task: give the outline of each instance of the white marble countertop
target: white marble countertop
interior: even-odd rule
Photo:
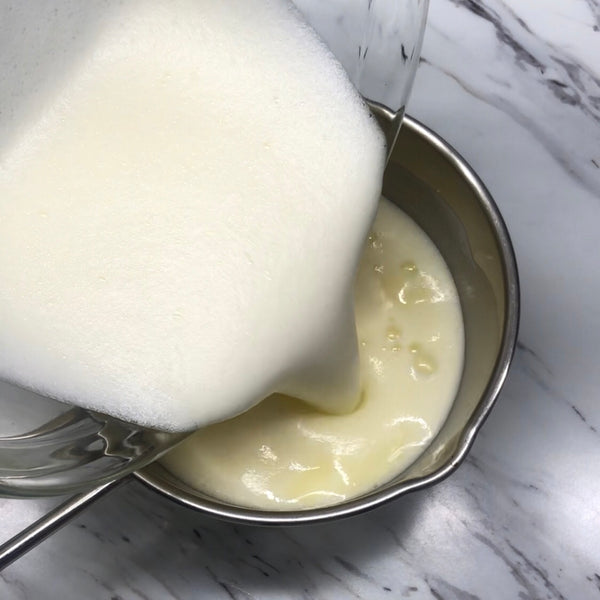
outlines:
[[[600,599],[600,252],[597,245],[600,222],[600,2],[596,0],[432,0],[423,56],[408,111],[448,140],[472,165],[490,189],[506,219],[516,249],[522,284],[522,315],[520,343],[507,384],[467,460],[454,475],[436,487],[410,495],[372,513],[336,524],[290,529],[258,529],[217,522],[169,502],[134,481],[119,489],[0,574],[1,599],[147,599],[351,598],[512,599]],[[0,501],[1,540],[7,539],[58,501]]]

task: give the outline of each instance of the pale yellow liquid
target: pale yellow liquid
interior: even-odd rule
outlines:
[[[347,415],[326,415],[293,398],[275,395],[235,419],[200,430],[163,459],[163,464],[185,483],[212,496],[240,505],[268,509],[299,509],[337,503],[365,492],[389,480],[409,466],[438,433],[451,407],[461,375],[463,360],[463,323],[458,296],[450,273],[436,247],[411,220],[388,201],[383,201],[364,250],[355,287],[356,325],[360,347],[360,364],[363,399],[357,410]]]

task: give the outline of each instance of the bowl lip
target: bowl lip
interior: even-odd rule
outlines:
[[[506,379],[516,347],[520,316],[520,288],[517,264],[513,246],[504,220],[493,198],[479,177],[460,154],[449,144],[429,128],[413,118],[405,115],[402,127],[409,129],[438,151],[458,173],[472,189],[494,231],[501,257],[503,276],[505,283],[505,316],[500,347],[491,376],[478,404],[461,434],[457,448],[446,464],[429,475],[400,483],[383,490],[336,505],[300,511],[270,511],[232,506],[213,500],[187,497],[154,471],[163,467],[154,464],[134,473],[135,477],[151,489],[184,506],[223,520],[249,525],[293,525],[321,523],[353,516],[366,512],[407,494],[440,482],[456,470],[466,457],[478,433],[495,403]]]

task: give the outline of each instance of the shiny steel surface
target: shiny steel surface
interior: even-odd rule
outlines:
[[[406,117],[389,163],[384,183],[384,194],[409,214],[435,242],[447,261],[459,291],[465,324],[465,362],[462,380],[452,409],[438,436],[412,466],[387,484],[361,497],[333,506],[309,510],[280,512],[262,511],[231,505],[209,497],[190,488],[177,479],[157,462],[134,474],[145,484],[177,502],[218,518],[254,525],[290,525],[319,522],[351,516],[373,508],[407,493],[437,483],[452,473],[462,462],[497,398],[506,377],[516,344],[519,318],[519,283],[515,256],[507,230],[497,207],[481,181],[455,150],[422,124]]]

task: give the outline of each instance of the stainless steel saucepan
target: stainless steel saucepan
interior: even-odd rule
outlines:
[[[103,495],[124,481],[136,478],[149,487],[179,503],[214,517],[255,525],[293,525],[319,522],[356,515],[415,490],[438,483],[454,471],[465,457],[498,396],[506,376],[516,344],[519,315],[519,285],[515,257],[506,227],[496,205],[475,173],[455,151],[434,133],[413,119],[406,118],[386,171],[383,193],[412,217],[425,231],[439,248],[452,273],[460,296],[465,328],[465,357],[462,378],[451,412],[439,433],[428,448],[410,467],[386,484],[360,497],[333,506],[303,511],[283,512],[262,511],[229,504],[191,489],[156,462],[120,481],[106,483],[86,493],[74,497],[0,547],[0,569],[9,564]]]

